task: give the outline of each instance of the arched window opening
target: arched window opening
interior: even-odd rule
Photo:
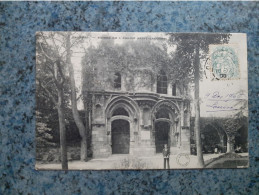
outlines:
[[[175,96],[176,96],[176,84],[173,84],[172,87],[172,95]]]
[[[117,72],[116,74],[115,72],[114,86],[114,88],[119,89],[121,89],[121,74]]]
[[[117,115],[129,116],[128,112],[124,109],[124,108],[120,107],[118,108],[113,112],[112,116],[119,116]]]
[[[170,119],[169,116],[169,114],[167,110],[165,109],[160,109],[156,114],[156,119],[165,118],[166,119]]]
[[[164,71],[161,71],[159,75],[157,77],[157,93],[166,94],[167,94],[167,77]]]

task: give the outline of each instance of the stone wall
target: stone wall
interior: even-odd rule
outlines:
[[[120,119],[129,121],[130,125],[130,146],[129,154],[137,156],[140,155],[146,155],[148,156],[156,154],[155,135],[155,120],[156,122],[155,113],[162,107],[168,110],[170,114],[170,119],[157,119],[170,123],[170,132],[169,136],[171,141],[170,146],[173,155],[181,152],[190,153],[190,133],[189,126],[190,124],[189,119],[183,119],[190,116],[188,103],[184,102],[179,98],[171,98],[164,99],[159,96],[151,96],[140,94],[120,94],[122,95],[106,93],[104,92],[101,94],[97,94],[93,95],[92,128],[92,140],[93,158],[105,158],[112,155],[112,131],[111,127],[112,121]],[[128,116],[113,116],[113,112],[119,107],[123,107],[128,112]],[[151,97],[148,100],[147,97]]]

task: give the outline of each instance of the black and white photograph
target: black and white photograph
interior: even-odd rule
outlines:
[[[247,45],[246,34],[238,33],[161,33],[119,32],[81,32],[44,31],[36,33],[36,130],[35,134],[36,154],[36,170],[139,170],[188,169],[249,168],[248,138],[248,92],[247,63]]]

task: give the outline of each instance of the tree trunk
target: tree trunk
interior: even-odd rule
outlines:
[[[65,122],[64,116],[63,101],[63,91],[62,89],[58,89],[58,103],[57,107],[58,111],[59,124],[60,134],[60,139],[61,157],[62,169],[65,170],[69,169],[68,168],[67,154],[66,139]]]
[[[71,102],[73,117],[77,126],[78,127],[81,138],[81,153],[80,151],[81,156],[80,157],[81,161],[87,161],[87,138],[86,129],[80,117],[77,107],[76,87],[75,82],[74,74],[74,70],[71,61],[71,50],[70,52],[71,46],[70,39],[70,35],[67,36],[66,45],[67,54],[66,57],[66,62],[68,66],[70,80],[71,90]]]
[[[81,145],[80,156],[81,161],[87,161],[87,137],[83,137],[81,141]]]
[[[200,112],[199,93],[199,89],[200,71],[200,65],[199,50],[199,46],[196,47],[194,66],[194,76],[195,92],[195,96],[194,100],[195,104],[195,125],[194,130],[196,135],[196,139],[197,157],[197,168],[203,168],[204,166],[204,162],[202,150],[201,134],[200,129]]]
[[[90,140],[89,137],[91,137],[90,124],[90,119],[91,113],[90,115],[92,108],[91,99],[91,95],[90,97],[89,92],[87,92],[86,98],[85,113],[85,121],[86,135],[87,139],[85,140]]]

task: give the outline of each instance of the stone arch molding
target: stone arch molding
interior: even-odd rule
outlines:
[[[132,154],[133,150],[134,141],[136,141],[134,137],[134,132],[138,132],[139,131],[138,126],[139,120],[139,108],[136,102],[130,98],[126,96],[119,96],[111,99],[107,105],[105,111],[106,120],[108,137],[108,143],[110,146],[110,150],[112,146],[111,133],[112,131],[111,126],[113,121],[120,119],[128,121],[130,126],[129,125],[130,131],[130,144],[129,153]],[[113,113],[118,107],[122,107],[128,112],[129,116],[125,116],[121,115],[112,116]]]
[[[111,99],[109,103],[107,105],[105,111],[106,118],[109,119],[111,118],[113,113],[117,108],[122,107],[129,113],[129,117],[135,120],[135,119],[139,119],[139,109],[137,103],[132,99],[126,96],[119,96]]]
[[[180,147],[180,134],[179,132],[181,131],[180,128],[181,123],[179,119],[180,116],[181,118],[180,110],[176,103],[172,102],[174,101],[165,100],[161,100],[155,104],[151,112],[151,118],[153,126],[152,131],[154,136],[153,137],[153,143],[156,143],[157,136],[156,138],[157,133],[159,133],[159,129],[156,129],[156,125],[154,125],[158,122],[167,122],[170,126],[169,132],[168,135],[168,139],[169,139],[168,143],[171,149],[169,149],[173,152],[177,151],[176,150],[172,148],[179,147]],[[165,118],[156,118],[156,113],[162,108],[167,110],[169,115],[169,119]]]
[[[152,113],[152,117],[155,118],[155,115],[159,109],[164,108],[168,109],[170,113],[175,113],[173,114],[179,115],[180,111],[179,107],[174,102],[167,100],[162,100],[158,102],[154,105],[154,106],[151,112]]]

